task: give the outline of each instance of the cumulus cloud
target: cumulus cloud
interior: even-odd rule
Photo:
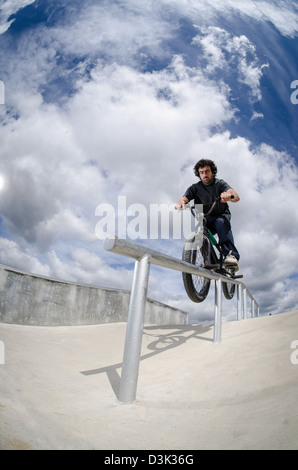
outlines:
[[[65,23],[55,26],[51,32],[60,43],[63,54],[73,54],[92,57],[97,56],[100,51],[108,60],[112,58],[123,64],[144,64],[153,57],[158,58],[163,57],[165,53],[161,46],[165,41],[171,38],[173,34],[172,27],[167,20],[160,15],[160,6],[150,9],[148,2],[120,2],[114,3],[103,1],[105,2],[90,2],[78,10],[70,11]]]
[[[293,37],[297,36],[298,24],[298,11],[296,3],[288,0],[282,3],[276,0],[272,1],[262,1],[262,0],[251,3],[252,2],[237,2],[237,0],[230,0],[228,3],[233,7],[246,15],[261,21],[266,20],[272,22],[281,33],[286,36]]]
[[[246,20],[253,19],[261,23],[267,21],[272,22],[277,29],[284,35],[289,37],[293,37],[297,36],[298,26],[298,11],[296,3],[291,0],[286,0],[282,3],[277,0],[257,0],[252,2],[248,1],[230,0],[223,1],[219,0],[203,0],[199,2],[195,0],[189,0],[183,3],[178,0],[163,0],[163,3],[169,5],[175,3],[176,8],[183,14],[190,15],[193,17],[197,15],[203,18],[202,22],[208,22],[213,21],[219,15],[232,19],[236,12]]]
[[[261,99],[260,83],[263,69],[267,65],[259,63],[256,52],[256,48],[245,35],[237,36],[233,35],[221,28],[212,26],[200,28],[202,34],[197,36],[193,39],[193,43],[202,47],[204,57],[207,62],[206,72],[211,75],[215,73],[218,69],[234,76],[236,69],[238,74],[238,82],[245,84],[251,89],[251,100],[256,101]]]
[[[6,32],[14,21],[14,19],[9,20],[9,18],[23,8],[31,4],[35,3],[36,0],[3,0],[1,5],[0,12],[0,34],[2,34]]]
[[[38,260],[38,252],[35,250],[25,246],[20,242],[16,242],[8,239],[4,237],[0,237],[0,258],[1,262],[7,265],[12,267],[16,267],[21,270],[25,272],[30,272],[37,273],[40,275],[50,276],[50,270],[48,266]]]
[[[166,174],[174,175],[185,162],[185,155],[195,151],[192,147],[200,136],[208,135],[210,126],[219,126],[233,116],[233,112],[225,96],[217,85],[203,76],[199,69],[186,67],[181,57],[175,57],[168,68],[158,72],[144,74],[124,66],[98,67],[92,74],[93,81],[82,84],[81,90],[69,104],[69,118],[76,131],[78,145],[93,161],[97,161],[109,175],[109,180],[117,186],[121,182],[122,192],[128,196],[146,203],[153,202],[155,197],[159,200],[165,189],[155,177],[157,167],[161,175]],[[139,178],[147,180],[147,191],[139,193],[138,184]],[[144,163],[147,167],[144,175]]]
[[[77,145],[73,134],[73,130],[59,109],[52,106],[43,105],[39,97],[34,95],[21,98],[18,102],[19,119],[10,118],[0,129],[2,146],[1,155],[0,172],[6,181],[0,200],[0,211],[8,229],[17,235],[23,237],[28,243],[37,243],[41,251],[47,250],[56,239],[64,235],[73,237],[78,236],[87,241],[91,239],[94,234],[89,218],[94,212],[94,202],[102,198],[101,191],[104,189],[102,183],[104,179],[99,169],[89,164],[87,155],[83,155]]]

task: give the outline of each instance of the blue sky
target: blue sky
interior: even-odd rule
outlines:
[[[298,216],[295,204],[298,195],[297,148],[298,106],[291,102],[291,83],[298,78],[298,10],[296,2],[292,1],[186,0],[68,1],[3,0],[0,7],[0,80],[5,84],[5,105],[0,105],[0,175],[4,184],[0,193],[0,263],[44,275],[96,285],[130,289],[133,264],[129,261],[105,252],[95,234],[97,206],[102,203],[116,205],[119,196],[126,196],[128,205],[138,202],[149,208],[150,204],[173,204],[195,180],[192,169],[197,160],[206,156],[215,160],[219,168],[219,176],[229,182],[241,196],[241,203],[232,206],[232,223],[237,246],[241,253],[240,268],[247,286],[255,295],[264,313],[279,312],[298,308],[297,279],[297,228]],[[193,304],[185,297],[180,274],[152,269],[149,291],[151,297],[189,311],[194,318],[205,319],[213,315],[212,299],[199,306]],[[176,256],[182,252],[183,240],[147,240],[150,246]],[[230,317],[235,305],[226,306],[226,316]]]

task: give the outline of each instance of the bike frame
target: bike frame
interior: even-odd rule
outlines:
[[[221,246],[212,233],[206,226],[206,219],[205,215],[197,212],[195,206],[191,206],[190,209],[192,214],[198,222],[198,225],[196,229],[196,234],[201,228],[201,224],[203,219],[203,232],[205,236],[209,241],[208,245],[209,245],[211,265],[205,266],[208,269],[213,269],[223,274],[227,274],[231,275],[231,273],[226,270],[224,266],[224,258]],[[218,255],[216,252],[217,249]],[[202,221],[201,219],[202,216]]]
[[[222,250],[220,245],[219,242],[216,241],[216,245],[214,245],[213,239],[215,238],[214,237],[210,230],[209,230],[205,227],[204,226],[204,230],[208,237],[210,244],[209,243],[211,259],[213,258],[214,261],[219,262],[220,268],[221,269],[223,269],[223,263],[224,259]],[[215,248],[218,252],[218,256],[217,254],[215,250]]]
[[[210,253],[211,255],[214,260],[218,261],[218,258],[215,251],[214,247],[217,247],[216,248],[221,255],[222,251],[219,243],[211,232],[206,226],[206,218],[204,214],[200,212],[197,212],[196,207],[194,206],[189,206],[190,209],[192,214],[198,223],[198,224],[195,230],[195,234],[197,235],[203,228],[203,233],[205,237],[209,239]]]

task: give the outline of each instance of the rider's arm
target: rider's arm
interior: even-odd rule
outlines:
[[[176,208],[179,209],[183,209],[185,204],[186,204],[190,201],[184,196],[176,203]]]
[[[221,202],[225,203],[230,201],[234,203],[239,201],[240,199],[239,195],[231,188],[225,192],[221,193]],[[235,197],[231,199],[231,196],[233,196]]]

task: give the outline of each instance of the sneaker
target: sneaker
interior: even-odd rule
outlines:
[[[232,256],[232,252],[230,252],[226,257],[224,261],[224,264],[228,267],[232,268],[236,271],[238,271],[238,262],[237,258],[233,255]]]

